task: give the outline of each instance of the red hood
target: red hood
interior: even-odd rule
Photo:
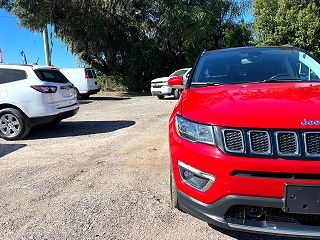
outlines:
[[[233,85],[228,85],[189,89],[185,91],[182,97],[182,115],[187,118],[195,121],[210,124],[221,126],[257,128],[282,128],[286,129],[303,128],[320,128],[320,126],[304,126],[301,124],[306,119],[315,121],[320,119],[320,83],[313,84],[307,83],[259,83],[257,84]]]

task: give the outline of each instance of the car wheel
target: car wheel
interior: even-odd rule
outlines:
[[[29,126],[27,117],[20,111],[12,108],[8,108],[0,110],[0,137],[6,140],[12,141],[14,140],[18,140],[24,138],[30,131],[30,126]]]
[[[164,96],[163,95],[159,95],[158,97],[157,95],[158,99],[162,99],[160,100],[164,99]]]
[[[175,208],[180,210],[178,202],[177,191],[174,178],[173,173],[172,166],[171,164],[170,171],[170,186],[171,202],[171,208],[173,209]]]
[[[175,89],[174,92],[174,97],[175,99],[179,99],[180,97],[180,89]]]

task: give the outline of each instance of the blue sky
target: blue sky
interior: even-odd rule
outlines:
[[[43,65],[45,64],[45,60],[43,39],[41,34],[32,32],[25,28],[19,27],[19,19],[13,15],[8,13],[4,10],[0,8],[0,47],[2,51],[3,59],[3,63],[22,63],[22,58],[20,53],[23,49],[27,57],[28,63],[35,63],[39,56],[39,60],[38,64]],[[67,49],[66,45],[58,39],[53,39],[52,64],[58,67],[70,68],[79,66],[76,56],[72,55]]]

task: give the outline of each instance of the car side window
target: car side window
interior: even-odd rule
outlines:
[[[1,68],[0,71],[0,84],[10,83],[11,82],[27,79],[27,75],[25,71],[21,70],[11,69],[7,69]]]
[[[86,72],[88,74],[88,78],[93,78],[93,74],[91,70],[87,69]]]
[[[320,81],[320,78],[316,75],[317,74],[313,72],[312,69],[305,65],[306,64],[300,63],[298,66],[299,75],[302,80],[309,81]]]

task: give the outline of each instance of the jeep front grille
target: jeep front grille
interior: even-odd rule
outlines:
[[[293,224],[297,226],[301,225],[312,226],[320,226],[320,215],[306,215],[300,214],[286,213],[281,209],[268,207],[264,208],[264,213],[262,217],[258,219],[247,219],[248,217],[245,212],[246,206],[244,205],[233,205],[225,214],[225,219],[228,223],[243,224],[247,220],[251,221],[251,223],[262,223],[263,225],[268,224],[276,224],[278,223]]]
[[[271,152],[271,145],[270,136],[268,132],[264,131],[250,131],[249,134],[249,138],[250,148],[251,152],[258,154],[270,154]]]
[[[225,147],[229,152],[239,153],[244,152],[244,146],[243,135],[241,131],[240,130],[232,129],[224,129],[223,131]]]
[[[315,133],[310,132],[309,133],[305,133],[305,140],[306,150],[306,154],[310,156],[320,156],[320,132],[313,132]]]
[[[243,155],[270,158],[283,158],[320,160],[320,131],[289,130],[259,129],[244,129],[222,128],[217,128],[222,137],[219,147],[227,153],[233,155]]]
[[[277,132],[276,134],[276,138],[277,150],[279,155],[298,155],[299,153],[299,147],[297,134],[294,132]]]

